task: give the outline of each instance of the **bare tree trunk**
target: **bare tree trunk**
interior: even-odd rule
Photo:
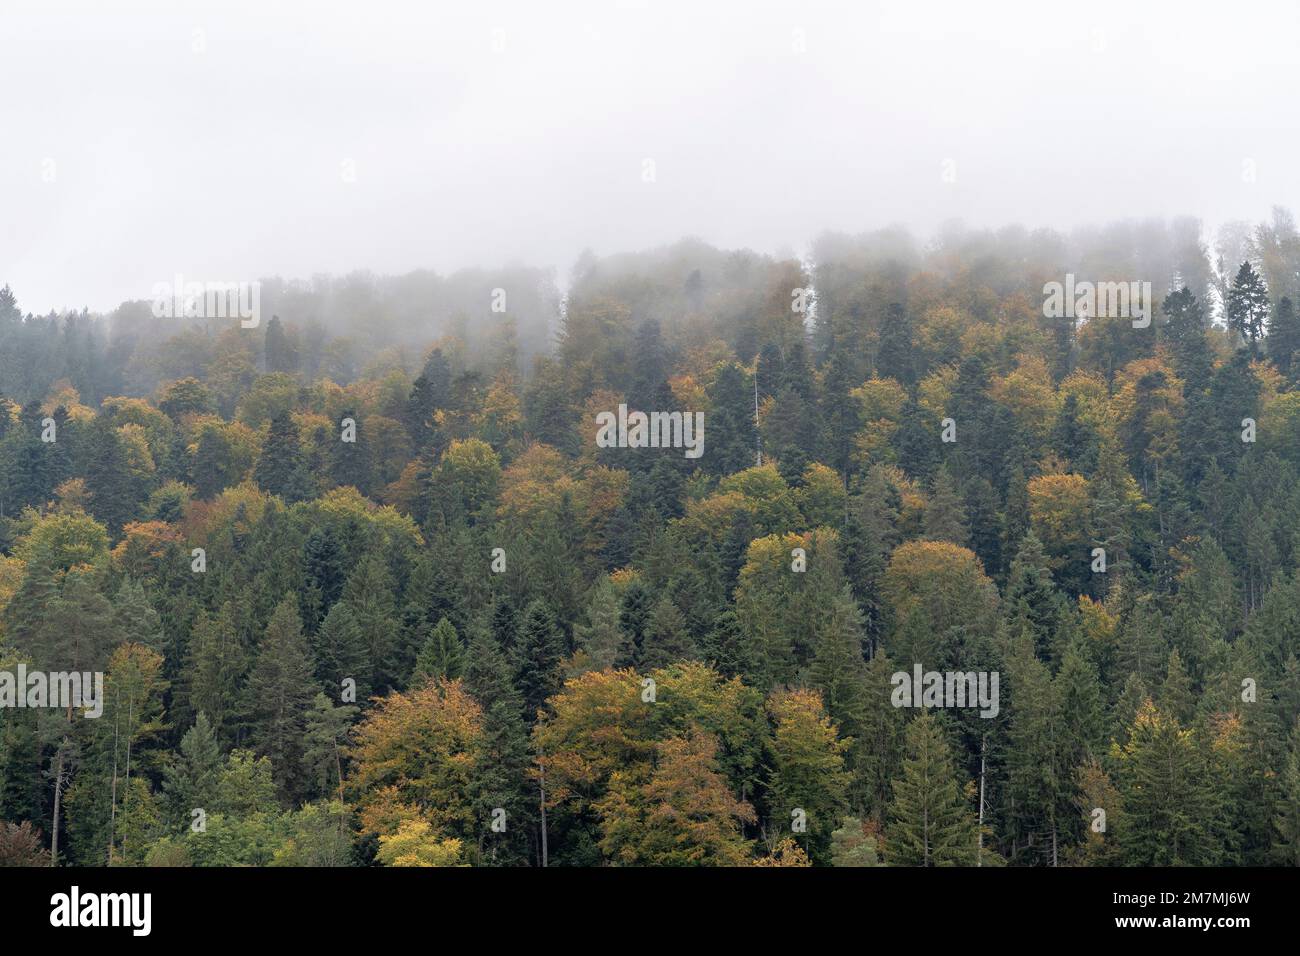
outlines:
[[[985,790],[986,748],[987,734],[981,738],[981,753],[978,822],[978,845],[977,866],[982,866],[983,834],[985,799]]]
[[[52,837],[50,867],[57,866],[60,829],[60,813],[67,737],[60,744],[57,756],[55,774],[55,788],[51,829]]]
[[[336,738],[334,747],[336,760],[336,772],[338,779],[338,790],[340,803],[344,803],[343,778],[341,768],[341,757],[337,739]]]
[[[111,791],[110,839],[108,847],[108,863],[111,867],[114,861],[115,843],[115,828],[117,808],[116,798],[117,794],[118,746],[118,717],[115,707],[114,712],[114,732],[113,769]]]
[[[132,749],[132,731],[131,726],[133,719],[133,700],[128,707],[128,738],[126,756],[125,781],[125,787],[124,802],[129,801],[131,792],[130,789],[130,780]],[[124,836],[123,846],[124,856],[126,849],[126,839]]]
[[[541,826],[541,842],[542,864],[544,868],[548,866],[547,822],[546,815],[544,763],[540,767],[540,804]]]

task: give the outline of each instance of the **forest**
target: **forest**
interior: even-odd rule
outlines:
[[[719,249],[694,238],[644,252],[582,256],[564,282],[542,267],[261,280],[261,322],[156,316],[145,298],[109,312],[23,313],[20,289],[0,289],[0,672],[102,673],[102,714],[0,701],[0,866],[1300,866],[1300,231],[1283,208],[1263,222],[1225,224],[1208,240],[1196,219],[1130,222],[1073,231],[948,227],[923,240],[903,228],[821,236],[801,258]],[[1047,315],[1044,289],[1067,279],[1152,283],[1154,317]],[[599,439],[601,425],[632,410],[698,421],[699,452]],[[971,675],[971,700],[897,693],[915,674]]]

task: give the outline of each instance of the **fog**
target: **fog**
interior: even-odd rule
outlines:
[[[1295,48],[1300,8],[1293,4],[1087,3],[483,3],[469,4],[194,2],[122,3],[5,0],[0,26],[0,107],[5,133],[0,159],[0,283],[12,286],[24,311],[110,310],[176,275],[224,282],[369,270],[379,274],[518,266],[553,268],[561,287],[585,248],[603,256],[697,238],[718,247],[805,256],[825,231],[860,233],[898,223],[927,236],[954,218],[974,227],[1070,228],[1119,220],[1195,216],[1209,235],[1226,220],[1265,220],[1272,206],[1300,207]]]

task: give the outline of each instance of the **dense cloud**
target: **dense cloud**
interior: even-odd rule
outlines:
[[[373,3],[347,9],[308,3],[141,3],[126,11],[86,2],[7,2],[0,78],[7,136],[0,152],[0,261],[25,310],[111,309],[179,273],[212,281],[373,271],[387,275],[519,264],[554,271],[561,290],[584,248],[605,256],[696,236],[716,246],[804,256],[823,230],[857,233],[900,223],[927,237],[954,217],[981,229],[1021,222],[1030,230],[1187,215],[1202,221],[1208,238],[1229,219],[1266,219],[1273,204],[1296,208],[1300,187],[1292,97],[1297,8],[1287,4],[1241,4],[1212,18],[1191,18],[1180,3],[989,7],[969,4],[639,3],[436,5]]]

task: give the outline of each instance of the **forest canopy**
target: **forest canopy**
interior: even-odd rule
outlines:
[[[821,236],[804,260],[715,248],[693,239],[646,252],[582,257],[562,287],[550,270],[528,268],[262,280],[260,322],[157,316],[144,299],[107,313],[24,314],[17,289],[0,288],[0,671],[102,673],[103,715],[90,720],[71,708],[0,707],[0,865],[536,866],[1300,865],[1300,232],[1281,208],[1266,223],[1229,223],[1208,243],[1197,220],[1130,222],[1074,232],[948,228],[924,241],[899,228]],[[1149,327],[1118,315],[1049,316],[1043,288],[1070,275],[1096,282],[1148,282],[1155,294]],[[702,416],[702,453],[598,440],[599,422],[627,410]],[[917,673],[999,694],[997,707],[896,703],[896,675]]]

